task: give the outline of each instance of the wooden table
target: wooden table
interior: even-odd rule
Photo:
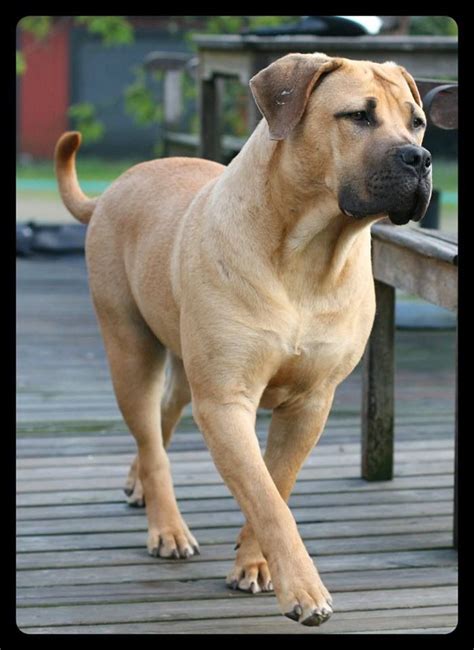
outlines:
[[[234,77],[247,86],[251,77],[274,60],[290,52],[311,52],[320,51],[330,55],[362,60],[366,59],[379,62],[394,60],[405,67],[416,78],[457,79],[458,69],[457,38],[453,37],[427,36],[408,37],[404,36],[332,37],[312,36],[279,36],[269,37],[230,35],[220,36],[198,35],[193,37],[198,49],[199,63],[200,109],[200,144],[199,155],[204,158],[221,161],[219,117],[219,77]],[[261,116],[249,92],[248,118],[249,134],[253,129]]]

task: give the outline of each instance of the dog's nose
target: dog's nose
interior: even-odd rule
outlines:
[[[426,149],[420,146],[412,145],[406,145],[398,148],[398,156],[403,165],[414,168],[417,173],[421,175],[428,173],[431,166],[431,153]]]

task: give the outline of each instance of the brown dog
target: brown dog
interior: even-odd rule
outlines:
[[[254,592],[275,590],[283,614],[306,625],[318,625],[330,616],[332,601],[301,539],[287,502],[301,465],[323,431],[336,387],[359,362],[372,326],[375,306],[370,254],[370,224],[386,215],[398,224],[423,217],[431,193],[431,158],[420,145],[426,123],[416,85],[408,73],[394,63],[378,64],[314,54],[291,54],[272,63],[249,82],[263,118],[238,156],[226,167],[203,159],[173,158],[142,163],[126,171],[99,199],[88,199],[78,187],[74,161],[81,134],[68,132],[59,139],[56,152],[57,175],[63,202],[78,220],[89,224],[86,248],[91,289],[108,356],[115,392],[123,416],[139,447],[127,484],[131,503],[146,499],[149,553],[162,557],[189,557],[198,551],[198,544],[182,518],[175,499],[166,448],[184,406],[192,399],[193,412],[221,475],[239,503],[247,521],[239,536],[236,563],[227,580],[229,586]],[[258,405],[273,409],[266,451],[262,458],[254,428]],[[165,382],[165,364],[171,369]]]

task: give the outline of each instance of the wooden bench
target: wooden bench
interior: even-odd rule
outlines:
[[[458,252],[457,237],[433,230],[402,228],[384,222],[372,226],[372,254],[375,283],[377,311],[371,335],[365,352],[364,365],[362,420],[362,476],[368,480],[387,480],[393,477],[394,385],[395,288],[401,289],[437,305],[453,311],[457,311],[457,274]]]

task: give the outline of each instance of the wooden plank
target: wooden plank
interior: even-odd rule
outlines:
[[[420,551],[429,553],[439,550],[446,550],[450,545],[450,532],[433,533],[425,533],[363,537],[331,538],[321,540],[304,539],[308,552],[319,557],[327,555],[336,556],[343,554],[385,553],[388,557],[389,551],[394,553]],[[100,548],[87,550],[51,551],[17,553],[17,570],[88,566],[116,566],[124,564],[147,564],[151,561],[145,550],[142,538],[139,544],[125,549],[119,548]],[[201,556],[197,557],[192,561],[228,560],[230,564],[236,558],[233,544],[206,544],[201,540]],[[451,556],[454,563],[456,556]]]
[[[381,618],[374,622],[376,629],[372,632],[365,632],[367,624],[366,619],[362,622],[351,621],[346,623],[342,618],[338,620],[338,625],[331,619],[321,627],[306,627],[299,625],[289,626],[290,621],[284,617],[234,618],[225,619],[225,625],[217,625],[212,619],[177,623],[172,622],[164,623],[113,624],[109,625],[40,627],[25,628],[25,632],[32,634],[181,634],[226,634],[230,635],[251,634],[279,635],[298,634],[386,634],[447,634],[455,628],[457,623],[457,616],[447,617],[445,628],[440,625],[440,615],[429,618],[413,617],[409,615],[404,618],[406,627],[402,630],[393,628],[393,619],[389,619],[386,623]],[[416,627],[424,623],[425,627]]]
[[[453,504],[451,499],[446,501],[396,504],[375,504],[368,507],[364,505],[298,507],[292,508],[292,513],[298,523],[310,523],[314,521],[344,521],[397,518],[402,514],[406,517],[422,517],[452,514]],[[86,533],[108,531],[144,530],[146,526],[146,521],[144,509],[141,516],[127,516],[40,520],[17,521],[17,531],[19,535],[38,535],[65,534],[82,532]],[[244,518],[239,508],[232,511],[218,512],[189,512],[186,516],[187,524],[197,531],[201,528],[243,525]]]
[[[218,599],[228,596],[224,583],[223,577],[198,581],[187,581],[171,580],[167,581],[155,580],[143,582],[105,583],[74,585],[63,585],[24,587],[17,587],[17,607],[72,605],[89,605],[109,603],[134,603],[172,601],[192,601],[198,599]],[[234,598],[247,598],[247,594],[239,591],[233,594]],[[338,595],[338,612],[340,612],[340,599]],[[347,593],[352,592],[340,592],[345,597]]]
[[[417,253],[390,242],[384,241],[373,241],[373,267],[374,277],[380,281],[418,296],[432,303],[453,311],[457,311],[457,268],[449,263],[429,257],[422,257]]]
[[[123,503],[124,499],[123,493],[116,489],[104,489],[99,491],[95,490],[40,492],[28,492],[17,494],[16,502],[18,507],[92,504],[103,503]],[[371,493],[380,494],[390,494],[392,490],[392,485],[385,483],[370,484],[356,478],[352,479],[300,480],[295,486],[293,494],[297,495],[310,494],[329,494],[339,491],[352,494],[367,494],[367,499]],[[415,490],[418,492],[435,488],[453,488],[453,477],[449,474],[444,475],[407,477],[394,478],[393,491]],[[228,496],[230,491],[223,483],[219,485],[183,486],[175,486],[175,492],[178,499],[197,499],[218,498]]]
[[[300,508],[316,502],[321,507],[338,507],[351,505],[364,506],[387,504],[393,504],[402,505],[406,503],[432,503],[442,501],[450,501],[453,497],[453,488],[416,491],[408,490],[399,492],[395,491],[388,491],[377,493],[362,493],[340,492],[321,495],[295,494],[290,497],[289,504],[290,508]],[[125,497],[120,503],[100,503],[92,504],[55,506],[51,505],[34,507],[18,507],[17,512],[17,521],[63,519],[128,516],[129,517],[140,516],[140,508],[130,508],[125,502]],[[223,512],[239,510],[239,506],[230,494],[228,497],[197,499],[178,499],[179,507],[182,514],[194,512]]]
[[[124,453],[118,452],[108,454],[96,455],[46,456],[17,457],[16,465],[18,469],[48,468],[54,472],[56,467],[74,467],[89,466],[93,467],[114,466],[126,467],[133,457],[133,453]],[[396,446],[403,454],[410,450],[417,451],[424,448],[425,452],[433,450],[453,450],[453,445],[450,441],[443,439],[426,441],[414,440]],[[332,445],[320,443],[314,453],[319,456],[327,456],[331,453],[346,453],[357,454],[361,448],[359,444],[343,442],[334,449]],[[168,452],[171,462],[178,462],[188,460],[204,451],[202,448],[188,450],[187,446],[179,447]]]
[[[372,549],[369,554],[363,552],[358,546],[358,542],[365,542],[364,538],[351,538],[352,547],[346,553],[338,552],[336,540],[327,540],[323,543],[313,540],[305,540],[305,545],[309,553],[318,557],[318,564],[322,569],[335,571],[342,570],[407,567],[440,566],[457,566],[457,555],[453,549],[434,549],[426,543],[426,538],[424,551],[414,550],[383,552],[375,546],[374,540],[370,540]],[[156,563],[146,555],[142,547],[133,549],[103,549],[92,551],[78,551],[58,553],[25,553],[17,555],[17,570],[97,567],[127,565],[148,565]],[[200,562],[209,563],[226,560],[230,563],[236,558],[232,545],[202,545],[201,555],[193,558],[193,563]],[[160,564],[168,562],[163,559]],[[170,560],[171,564],[175,564],[174,560]],[[347,546],[348,540],[344,540]]]
[[[373,244],[377,241],[383,241],[395,244],[405,249],[418,253],[420,256],[437,259],[457,266],[457,258],[458,252],[457,237],[452,235],[448,236],[433,229],[420,230],[409,226],[401,227],[384,222],[374,224],[371,229]]]
[[[18,456],[16,464],[18,471],[24,472],[33,471],[63,468],[70,468],[72,472],[86,466],[103,468],[109,466],[127,466],[134,456],[133,452],[123,453],[119,452],[99,455],[84,454],[80,456],[38,456],[23,458]],[[396,452],[401,461],[413,458],[425,458],[428,451],[431,457],[438,460],[442,458],[445,453],[453,453],[454,443],[452,439],[412,440],[397,441]],[[321,441],[308,458],[307,463],[324,462],[333,462],[336,457],[339,463],[340,456],[349,458],[356,457],[360,450],[360,443],[354,435],[354,442],[341,441],[335,444],[328,438],[325,443]],[[195,462],[199,464],[204,461],[208,463],[212,462],[210,454],[204,444],[200,448],[191,450],[171,448],[168,453],[171,463],[181,466]],[[105,443],[102,437],[94,439],[98,446]],[[82,438],[82,445],[90,445],[90,440]],[[115,437],[116,441],[120,442],[120,437]],[[184,434],[185,439],[192,436]],[[49,447],[47,440],[45,446]]]
[[[425,503],[439,501],[449,501],[453,495],[453,487],[416,490],[398,490],[365,491],[343,491],[318,493],[317,488],[313,492],[307,491],[301,494],[296,488],[288,503],[292,509],[309,505],[316,504],[321,507],[336,506],[383,504]],[[21,507],[17,508],[17,520],[70,518],[85,517],[134,516],[139,515],[139,509],[126,506],[124,497],[110,503],[105,502],[61,505],[49,505]],[[177,495],[181,512],[212,512],[235,510],[239,507],[234,498],[229,493],[221,496],[199,498],[195,495],[190,499],[186,499]]]
[[[452,521],[450,515],[439,515],[431,517],[411,518],[398,517],[389,520],[385,519],[323,522],[314,523],[310,522],[300,523],[298,529],[303,539],[351,538],[357,536],[387,535],[413,533],[411,534],[448,531],[452,531]],[[17,541],[17,552],[76,550],[77,549],[126,548],[140,546],[145,547],[145,526],[139,530],[72,533],[65,534],[18,536]],[[208,527],[201,529],[197,535],[200,543],[234,543],[240,528],[238,524],[233,526]]]
[[[19,423],[17,445],[19,457],[31,456],[33,451],[37,456],[68,455],[68,450],[72,448],[71,455],[77,454],[88,455],[91,446],[95,445],[95,452],[104,454],[121,451],[125,448],[135,450],[135,444],[131,435],[124,431],[124,424],[113,419],[104,419],[49,422],[36,419]],[[454,421],[454,412],[447,417],[441,412],[439,420],[435,411],[429,418],[414,419],[408,422],[396,418],[397,440],[414,439],[422,434],[426,440],[426,430],[428,426],[434,438],[443,434],[446,441],[450,439],[449,432]],[[329,421],[324,434],[317,447],[318,450],[333,442],[340,443],[356,442],[358,438],[356,430],[358,426],[358,412],[350,422],[337,424]],[[200,444],[204,448],[202,436],[192,424],[181,423],[182,430],[173,438],[171,452],[177,443],[188,440]],[[262,438],[266,436],[266,423],[258,425],[257,434]],[[49,454],[43,453],[49,450]]]
[[[192,602],[192,607],[183,607],[182,602],[163,602],[158,606],[154,603],[117,604],[97,606],[80,605],[76,607],[55,607],[43,608],[31,607],[19,609],[17,613],[17,623],[20,627],[58,625],[84,625],[94,623],[115,623],[152,621],[157,622],[173,620],[185,621],[202,618],[223,619],[237,615],[253,617],[278,613],[278,609],[275,597],[262,594],[245,598],[234,598],[231,590],[225,598],[208,600],[201,599]],[[419,604],[421,599],[427,606],[456,605],[456,588],[451,586],[435,586],[431,589],[415,588],[385,589],[369,591],[363,590],[353,593],[338,593],[334,600],[336,611],[342,612],[353,609],[360,609],[362,602],[365,613],[375,609],[389,609],[393,607],[409,607]]]
[[[92,465],[57,466],[52,469],[48,467],[18,467],[17,472],[17,482],[45,479],[51,476],[55,479],[66,478],[78,478],[123,476],[127,474],[133,455],[131,455],[128,462],[121,465],[115,464]],[[330,468],[340,466],[351,466],[356,464],[358,459],[358,448],[352,451],[325,449],[321,448],[320,453],[316,451],[306,459],[304,468]],[[173,473],[176,477],[194,470],[200,473],[205,473],[215,471],[215,466],[208,452],[193,451],[196,456],[195,461],[180,458],[180,453],[169,453]],[[396,463],[401,464],[418,461],[422,463],[426,461],[427,450],[399,450],[396,454]],[[449,448],[430,450],[430,462],[443,461],[451,461],[454,457],[454,448]]]
[[[32,480],[27,482],[20,482],[17,487],[17,492],[47,491],[59,489],[63,490],[100,489],[104,488],[108,489],[115,488],[122,491],[123,485],[123,477],[90,477],[86,478]],[[334,479],[338,478],[346,479],[355,477],[360,470],[360,464],[347,466],[321,467],[320,468],[304,467],[300,473],[301,479]],[[452,461],[438,461],[421,465],[417,463],[404,463],[396,466],[396,476],[410,476],[448,474],[452,471]],[[200,473],[196,472],[182,473],[176,475],[172,467],[175,485],[183,485],[218,484],[223,482],[215,469]]]

